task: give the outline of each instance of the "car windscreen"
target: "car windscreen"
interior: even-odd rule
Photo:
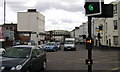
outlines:
[[[45,45],[55,45],[55,43],[48,43]]]
[[[16,42],[21,42],[18,40],[16,40]]]
[[[17,58],[29,58],[31,50],[31,48],[25,47],[14,47],[12,48],[11,48],[8,50],[7,51],[3,56],[4,57]]]
[[[66,43],[64,44],[74,44],[75,42],[70,40],[68,40],[64,42]]]

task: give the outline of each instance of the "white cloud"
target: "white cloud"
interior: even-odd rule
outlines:
[[[115,0],[104,0],[104,3],[107,4],[111,3],[113,1],[117,1]]]
[[[25,6],[29,7],[33,7],[38,3],[36,1],[31,0],[25,4]]]
[[[80,11],[79,13],[71,12],[66,11],[62,10],[59,9],[59,10],[52,8],[50,10],[46,10],[43,14],[45,15],[46,21],[46,30],[49,30],[50,28],[53,29],[60,29],[69,30],[67,29],[71,30],[75,28],[75,26],[77,26],[81,25],[83,21],[86,21],[86,19],[82,13]]]
[[[4,23],[3,22],[3,17],[4,19],[3,14],[3,10],[1,6],[0,8],[0,13],[1,11],[0,16],[0,24]]]
[[[6,12],[6,23],[12,23],[10,22],[14,23],[17,23],[17,13],[12,11],[9,7],[7,7]]]

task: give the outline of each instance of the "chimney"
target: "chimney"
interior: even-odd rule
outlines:
[[[36,12],[36,9],[28,9],[28,12]]]
[[[75,29],[79,29],[79,27],[75,27]]]

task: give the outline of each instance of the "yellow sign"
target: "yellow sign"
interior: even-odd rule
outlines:
[[[100,30],[96,30],[96,32],[100,32]]]

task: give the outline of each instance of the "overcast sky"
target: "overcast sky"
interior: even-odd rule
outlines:
[[[85,0],[6,0],[6,23],[17,23],[17,12],[27,12],[27,9],[34,8],[38,10],[36,11],[38,11],[45,16],[45,30],[69,30],[69,31],[73,30],[76,26],[80,26],[82,23],[87,21],[87,17],[85,16],[84,5]],[[4,0],[0,0],[0,24],[3,24],[4,19],[3,21],[4,7],[3,7],[4,5]],[[113,1],[116,1],[114,0],[104,0],[105,3],[109,3]]]

